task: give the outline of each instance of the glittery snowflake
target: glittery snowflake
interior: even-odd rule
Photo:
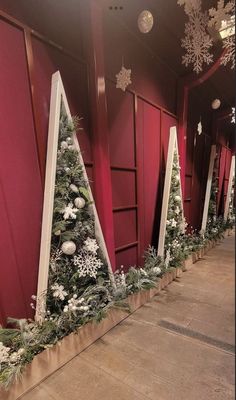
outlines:
[[[201,119],[198,124],[197,130],[199,135],[203,134],[202,133],[202,126]]]
[[[89,276],[95,278],[96,278],[98,270],[99,269],[101,268],[103,264],[101,260],[97,258],[95,254],[88,253],[84,251],[85,252],[81,252],[78,256],[74,256],[74,265],[78,267],[78,271],[79,277],[84,277]]]
[[[58,262],[61,258],[61,255],[64,253],[60,250],[57,250],[51,254],[50,261],[50,266],[53,272],[57,271],[56,270],[57,260]]]
[[[225,1],[223,0],[219,0],[217,4],[217,8],[213,8],[209,9],[210,20],[209,21],[209,27],[215,27],[216,30],[219,30],[221,27],[222,21],[230,21],[232,14],[233,16],[234,10],[234,6],[235,8],[234,2],[230,1],[227,2],[225,6]]]
[[[230,61],[231,63],[231,69],[235,69],[235,35],[228,37],[223,41],[223,46],[226,50],[225,54],[222,56],[221,61],[221,65],[222,65],[226,66]]]
[[[232,107],[232,114],[231,123],[235,123],[235,107]]]
[[[99,247],[97,243],[96,239],[92,239],[88,237],[84,242],[84,249],[93,254],[96,254]]]
[[[51,288],[53,292],[53,297],[58,298],[63,301],[68,294],[67,293],[64,289],[64,286],[62,285],[57,284],[59,283],[55,283],[55,284],[51,286]]]
[[[185,25],[185,36],[181,42],[181,46],[186,50],[186,54],[182,58],[182,62],[186,67],[191,64],[193,65],[193,70],[197,73],[201,72],[203,68],[203,64],[206,63],[208,66],[213,60],[213,55],[209,51],[213,44],[212,40],[208,34],[206,29],[208,24],[208,16],[206,12],[202,12],[200,0],[191,0],[189,1],[179,0],[178,4],[183,5],[185,4],[185,11],[189,18],[189,21]]]
[[[132,83],[131,78],[131,69],[126,69],[123,65],[120,71],[116,76],[117,83],[116,84],[116,88],[120,88],[121,90],[125,91],[127,86]]]
[[[63,209],[62,214],[63,212],[63,218],[66,220],[70,218],[72,219],[76,219],[76,214],[78,211],[78,209],[77,208],[73,208],[73,204],[71,203],[70,203]]]

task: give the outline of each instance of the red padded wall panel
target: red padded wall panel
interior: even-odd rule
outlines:
[[[111,166],[128,167],[135,167],[135,147],[134,124],[134,119],[133,112],[134,108],[133,101],[133,95],[128,92],[123,93],[122,91],[117,89],[113,83],[107,82],[106,86],[107,94],[108,113],[109,131],[110,160]]]
[[[127,211],[123,211],[115,212],[114,214],[114,218],[115,240],[115,244],[116,248],[132,243],[137,241],[137,237],[136,230],[137,230],[136,223],[136,210],[129,210]]]
[[[113,206],[114,208],[119,207],[123,207],[132,206],[136,204],[136,191],[135,172],[129,171],[112,170],[111,174],[112,176],[112,184]]]
[[[91,162],[92,160],[90,141],[89,119],[88,102],[88,90],[86,66],[76,61],[65,55],[58,50],[33,37],[32,40],[33,45],[34,67],[35,91],[37,98],[37,106],[39,114],[42,131],[44,147],[43,151],[46,157],[47,136],[51,85],[51,77],[54,72],[59,70],[61,74],[67,97],[72,115],[77,115],[82,118],[80,122],[81,126],[83,129],[79,132],[78,137],[83,156],[85,162]]]
[[[116,254],[116,262],[117,268],[121,268],[119,267],[122,266],[124,267],[124,271],[126,271],[128,270],[130,266],[134,266],[137,265],[137,246],[135,246],[124,250],[117,253]]]
[[[32,311],[30,307],[31,295],[35,294],[37,282],[39,248],[40,244],[41,209],[42,205],[42,191],[37,153],[28,76],[23,32],[5,22],[0,21],[0,60],[0,112],[2,117],[0,121],[0,176],[2,192],[1,196],[5,203],[1,208],[1,252],[0,287],[3,311],[6,316],[27,317],[32,316]]]
[[[139,206],[141,209],[140,233],[141,237],[141,246],[140,250],[142,255],[147,246],[153,242],[153,235],[156,236],[157,241],[158,231],[155,221],[156,219],[157,205],[160,209],[160,203],[158,204],[158,193],[160,180],[161,146],[160,121],[160,110],[141,99],[138,99],[137,116],[138,153],[139,164],[138,171],[139,197],[140,201]]]

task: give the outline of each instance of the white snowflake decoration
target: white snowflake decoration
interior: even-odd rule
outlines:
[[[175,210],[175,214],[178,215],[179,215],[181,211],[178,205]]]
[[[63,301],[68,294],[64,289],[64,286],[62,285],[58,285],[58,283],[55,283],[55,284],[51,286],[51,288],[53,291],[53,297],[58,298]]]
[[[221,27],[222,21],[230,21],[231,17],[231,16],[234,12],[234,6],[235,8],[234,2],[230,1],[225,4],[227,5],[223,4],[226,2],[223,0],[219,0],[217,4],[217,8],[213,8],[209,9],[209,14],[211,18],[210,17],[209,24],[208,22],[209,27],[215,27],[216,30],[219,30]]]
[[[235,69],[235,35],[233,35],[231,36],[226,38],[223,42],[223,48],[227,49],[226,50],[226,53],[222,56],[221,61],[221,65],[222,65],[226,66],[230,61],[231,63],[231,69]]]
[[[174,229],[177,225],[177,221],[174,219],[172,219],[171,222],[171,227],[174,227]]]
[[[99,247],[97,243],[96,239],[92,239],[88,237],[84,242],[84,249],[89,252],[93,254],[96,254]]]
[[[78,267],[78,271],[79,277],[84,277],[89,276],[95,278],[96,278],[98,270],[99,269],[101,268],[103,264],[101,260],[96,257],[96,255],[89,253],[85,252],[81,252],[78,256],[74,256],[74,265]]]
[[[208,65],[213,61],[213,54],[210,54],[209,49],[213,46],[213,41],[207,33],[206,29],[208,24],[208,16],[206,12],[202,12],[200,0],[179,0],[177,4],[185,5],[185,11],[189,18],[189,21],[185,25],[185,37],[181,41],[181,46],[186,50],[186,54],[182,58],[182,62],[186,67],[191,64],[193,65],[193,69],[197,74],[202,71],[204,62]]]
[[[63,218],[66,220],[71,218],[72,219],[76,219],[76,214],[78,211],[78,209],[77,208],[73,208],[73,204],[71,203],[69,203],[64,209],[62,212],[63,214]]]
[[[231,123],[235,123],[235,107],[232,107],[232,114]],[[234,190],[233,191],[234,193]]]
[[[120,71],[116,76],[117,83],[116,84],[116,88],[120,88],[121,90],[125,91],[128,85],[132,83],[131,78],[131,69],[126,69],[123,65]]]
[[[201,135],[203,130],[202,131],[202,126],[201,119],[198,124],[197,130],[199,135]]]

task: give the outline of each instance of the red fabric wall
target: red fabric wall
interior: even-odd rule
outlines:
[[[0,123],[0,182],[1,226],[0,251],[1,260],[0,277],[1,308],[3,316],[26,317],[32,316],[32,311],[30,307],[31,297],[36,291],[38,258],[39,254],[42,196],[42,191],[37,152],[29,83],[28,78],[24,39],[22,31],[0,20],[0,37],[5,39],[0,41],[0,110],[1,114]]]

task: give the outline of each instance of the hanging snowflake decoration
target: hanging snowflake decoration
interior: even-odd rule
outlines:
[[[88,237],[84,242],[84,249],[89,252],[93,254],[96,254],[99,247],[97,243],[96,239],[92,239]]]
[[[103,266],[103,264],[101,260],[97,258],[95,254],[88,253],[84,251],[85,252],[81,252],[78,256],[74,256],[74,265],[78,267],[78,271],[79,277],[84,277],[89,276],[95,278],[96,278],[98,270],[99,269]]]
[[[208,22],[209,27],[215,27],[216,31],[217,30],[221,29],[222,21],[230,21],[232,14],[233,16],[234,10],[234,6],[235,8],[234,2],[230,1],[225,4],[227,5],[223,4],[226,2],[223,0],[219,0],[217,4],[217,8],[213,8],[209,9],[209,14],[210,18],[209,23]]]
[[[232,107],[232,114],[231,123],[235,123],[235,107]]]
[[[132,83],[131,78],[131,69],[126,69],[123,65],[120,71],[116,76],[117,83],[116,84],[116,88],[120,88],[121,90],[125,91],[128,85]]]
[[[186,67],[191,64],[193,65],[193,69],[197,74],[202,71],[204,62],[208,65],[213,61],[213,55],[209,51],[213,44],[212,40],[208,34],[206,29],[208,24],[208,16],[206,12],[202,12],[201,5],[201,0],[179,0],[178,3],[180,5],[185,5],[185,11],[189,18],[189,21],[185,25],[185,37],[181,41],[181,46],[186,50],[186,54],[182,58],[182,62]]]
[[[231,63],[231,69],[235,69],[235,35],[228,37],[223,41],[223,46],[226,50],[225,54],[222,56],[221,61],[221,65],[222,65],[226,66],[230,61]]]

